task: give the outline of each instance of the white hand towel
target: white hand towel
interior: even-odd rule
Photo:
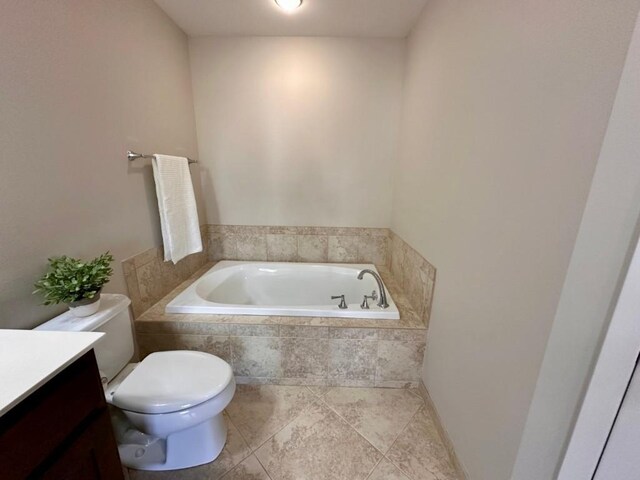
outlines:
[[[196,204],[187,158],[155,154],[152,163],[160,216],[164,250],[165,261],[173,261],[174,264],[186,256],[203,250]]]

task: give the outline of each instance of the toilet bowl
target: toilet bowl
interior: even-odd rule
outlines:
[[[219,455],[225,444],[227,431],[222,412],[230,402],[235,392],[235,383],[230,366],[223,360],[207,353],[191,351],[154,352],[137,364],[131,364],[106,387],[105,392],[108,403],[113,406],[112,412],[121,460],[124,465],[130,468],[148,470],[169,470],[186,468],[211,462]]]
[[[222,413],[230,402],[235,392],[235,382],[230,365],[219,357],[199,351],[168,351],[151,353],[139,363],[130,363],[134,353],[134,346],[130,313],[128,307],[130,301],[126,296],[117,294],[103,294],[99,311],[90,316],[78,318],[68,311],[37,327],[41,330],[76,331],[96,331],[106,333],[94,348],[112,418],[122,464],[130,468],[144,470],[171,470],[187,468],[211,462],[220,454],[226,441],[227,429]]]

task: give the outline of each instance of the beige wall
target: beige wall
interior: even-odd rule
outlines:
[[[554,316],[606,127],[638,6],[638,0],[607,2],[592,0],[481,1],[435,0],[429,2],[409,40],[399,159],[396,175],[392,229],[434,264],[438,270],[425,367],[425,381],[461,459],[473,480],[506,480],[511,474],[548,336]]]
[[[537,480],[543,478],[552,478],[558,467],[584,392],[591,374],[596,356],[616,298],[621,278],[626,274],[626,264],[635,246],[640,223],[640,18],[638,18],[600,155],[551,332],[513,473],[513,480]],[[586,433],[583,426],[583,438],[577,440],[568,457],[562,479],[569,480],[590,476],[597,457],[589,447],[590,441],[602,441],[602,429]],[[609,417],[599,412],[590,416],[605,422]],[[605,409],[609,406],[606,402],[597,402]]]
[[[203,170],[203,186],[209,223],[257,225],[294,225],[388,227],[390,222],[392,189],[391,166],[395,154],[401,98],[404,41],[395,39],[305,38],[298,37],[204,37],[190,39],[190,45],[199,149]]]
[[[31,295],[33,282],[43,273],[48,256],[63,254],[90,257],[110,249],[119,260],[160,243],[159,223],[149,161],[129,166],[125,158],[126,149],[197,156],[191,89],[187,38],[151,0],[77,0],[28,2],[13,0],[0,0],[1,21],[0,36],[0,241],[0,327],[31,327],[59,312],[61,308],[40,306],[41,299]],[[120,264],[116,261],[114,277],[107,290],[125,292]]]

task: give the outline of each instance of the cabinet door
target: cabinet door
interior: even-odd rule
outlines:
[[[69,445],[44,472],[37,474],[32,478],[50,480],[123,480],[123,473],[119,458],[115,441],[112,433],[110,419],[107,412],[103,410],[103,413],[90,423]]]

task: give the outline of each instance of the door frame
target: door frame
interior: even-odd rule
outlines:
[[[619,409],[634,371],[640,347],[640,242],[637,242],[600,352],[569,442],[558,476],[558,480],[591,480],[595,472],[601,455],[605,447]]]

